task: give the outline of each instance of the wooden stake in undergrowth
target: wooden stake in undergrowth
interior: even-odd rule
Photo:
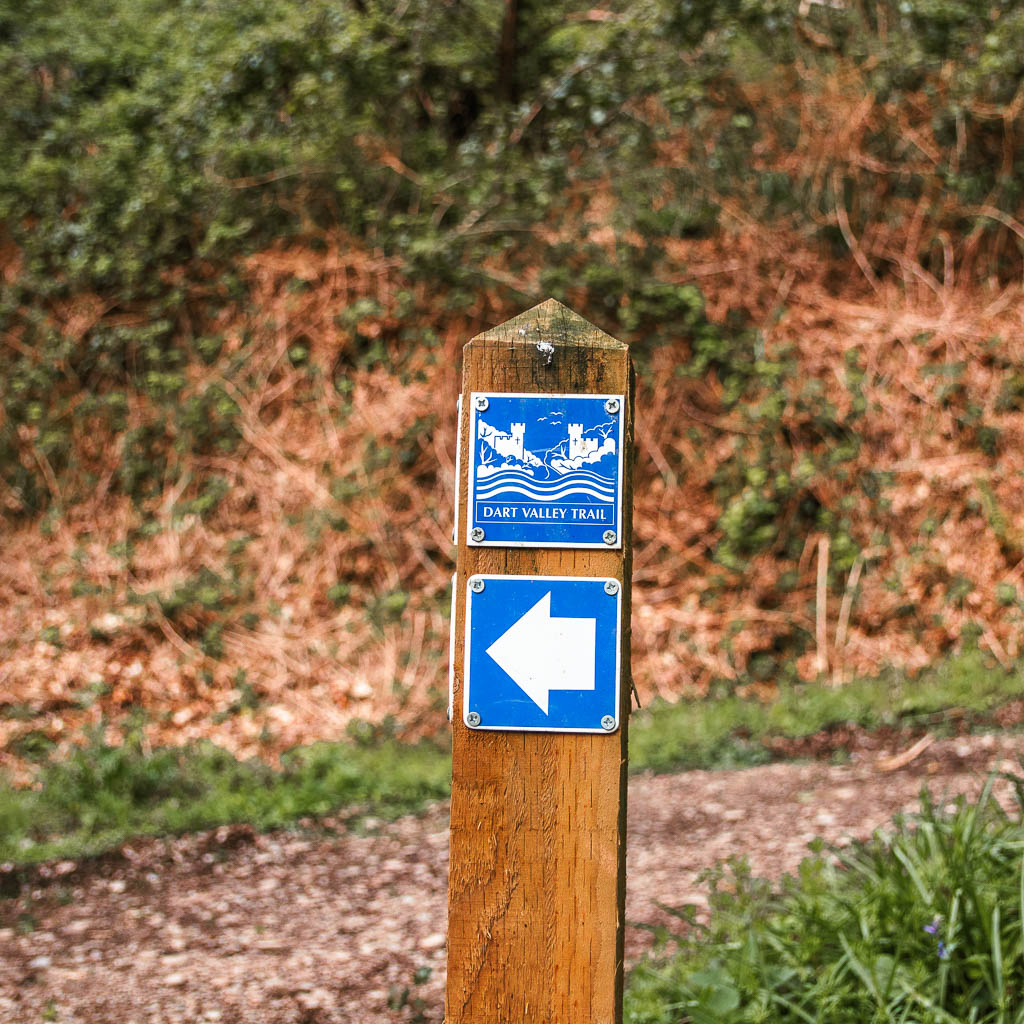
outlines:
[[[633,377],[628,348],[552,299],[475,338],[466,346],[461,407],[451,691],[453,747],[446,1024],[619,1024],[622,1014],[627,732],[630,696],[629,651],[633,429]]]

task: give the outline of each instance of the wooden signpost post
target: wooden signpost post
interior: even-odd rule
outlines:
[[[631,470],[633,449],[633,377],[628,348],[552,299],[471,340],[465,349],[457,501],[457,569],[454,587],[452,690],[453,749],[446,1024],[619,1024],[622,1012],[627,734],[630,693]]]

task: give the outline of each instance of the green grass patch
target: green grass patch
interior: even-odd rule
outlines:
[[[715,701],[658,703],[633,716],[630,727],[630,762],[633,770],[674,771],[686,769],[742,766],[768,762],[773,756],[763,742],[772,737],[801,738],[841,725],[856,725],[869,730],[885,726],[908,727],[925,724],[939,732],[944,724],[933,719],[954,708],[980,717],[1024,694],[1024,664],[1009,673],[975,650],[947,661],[911,679],[896,670],[874,678],[855,680],[839,688],[808,685],[784,689],[771,705],[730,696]]]
[[[364,742],[324,742],[289,752],[277,770],[255,760],[243,761],[205,741],[180,748],[145,749],[134,732],[118,746],[97,739],[60,761],[41,748],[34,785],[18,789],[0,780],[0,862],[27,863],[102,853],[137,835],[178,834],[233,823],[248,823],[262,830],[293,825],[301,819],[331,815],[391,817],[420,810],[428,801],[447,797],[450,787],[450,752],[440,743],[407,744],[370,735]],[[989,666],[980,655],[972,652],[911,680],[897,674],[854,682],[836,690],[810,686],[787,690],[770,706],[737,698],[657,705],[636,714],[630,726],[630,767],[633,772],[733,767],[768,762],[774,756],[764,742],[775,737],[799,738],[848,723],[868,728],[928,723],[930,728],[941,728],[940,713],[956,707],[982,716],[1024,692],[1024,667],[1010,673]]]
[[[294,825],[298,820],[343,811],[391,817],[421,809],[427,801],[448,795],[450,780],[450,757],[444,749],[430,744],[408,745],[391,740],[370,747],[344,743],[320,743],[286,754],[278,771],[256,761],[239,761],[227,752],[208,743],[145,752],[135,741],[115,747],[97,742],[60,761],[48,761],[40,767],[36,786],[24,790],[0,784],[0,861],[24,863],[102,853],[135,836],[176,834],[243,822],[265,829]]]
[[[919,815],[895,820],[892,831],[846,849],[823,851],[803,862],[796,878],[786,878],[779,889],[751,876],[742,860],[711,871],[710,923],[705,927],[695,923],[693,907],[679,911],[687,924],[677,938],[681,948],[669,961],[644,963],[631,974],[624,1017],[628,1024],[751,1024],[755,1022],[851,1024],[1008,1024],[1024,1019],[1024,826],[1020,821],[1024,779],[1008,775],[1015,787],[1017,807],[1008,816],[991,795],[992,778],[975,804],[960,799],[951,813],[936,807],[924,794]]]

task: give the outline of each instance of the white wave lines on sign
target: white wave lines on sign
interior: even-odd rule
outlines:
[[[478,500],[486,500],[509,494],[520,494],[537,501],[554,502],[575,495],[581,495],[591,497],[601,502],[613,502],[615,498],[615,482],[592,472],[575,471],[570,478],[563,478],[545,482],[535,480],[530,474],[516,470],[504,470],[489,476],[482,485],[478,484],[474,497]]]

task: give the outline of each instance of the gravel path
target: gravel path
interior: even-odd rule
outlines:
[[[447,859],[447,807],[437,806],[420,816],[370,828],[369,834],[256,834],[241,826],[179,839],[139,841],[98,862],[48,864],[24,884],[18,897],[0,900],[0,1020],[3,1024],[54,1020],[66,1024],[213,1022],[256,1024],[376,1024],[442,1020]],[[649,946],[649,933],[636,925],[670,921],[657,905],[707,904],[698,877],[703,869],[732,854],[746,854],[755,873],[774,878],[795,868],[815,835],[831,841],[868,836],[901,809],[913,809],[925,782],[938,797],[977,792],[988,769],[1017,767],[1020,737],[1000,736],[938,741],[904,767],[883,773],[873,754],[840,766],[817,762],[633,779],[630,784],[627,960],[633,965]]]

